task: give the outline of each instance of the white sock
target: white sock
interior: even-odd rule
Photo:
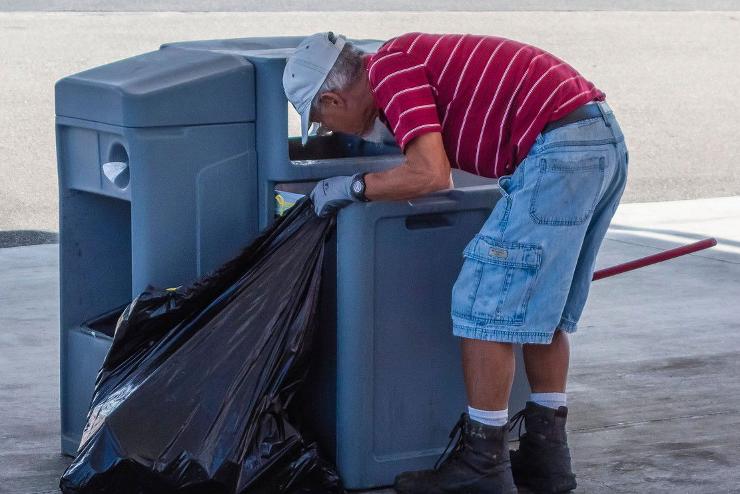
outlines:
[[[508,421],[508,409],[492,411],[486,410],[481,410],[468,406],[468,413],[471,419],[483,424],[491,426],[497,426],[499,427],[505,425]]]
[[[530,401],[543,406],[557,410],[560,406],[567,406],[566,393],[531,393],[529,402]]]

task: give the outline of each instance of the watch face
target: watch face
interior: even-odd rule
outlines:
[[[355,194],[361,194],[363,191],[363,187],[364,189],[362,182],[359,180],[355,180],[352,184],[352,189]]]

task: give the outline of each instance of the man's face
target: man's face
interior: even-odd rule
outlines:
[[[320,111],[311,113],[311,121],[318,122],[327,130],[361,136],[371,131],[378,113],[373,100],[372,95],[369,91],[362,91],[362,88],[353,88],[345,92],[325,92],[320,97]]]

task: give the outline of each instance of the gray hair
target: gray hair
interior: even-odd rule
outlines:
[[[349,88],[360,78],[363,68],[363,62],[362,57],[365,53],[347,40],[344,46],[328,75],[314,97],[311,106],[314,112],[320,111],[320,94],[327,92],[334,92],[343,91]],[[334,35],[330,33],[330,40]]]

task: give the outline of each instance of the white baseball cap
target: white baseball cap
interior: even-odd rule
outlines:
[[[329,32],[315,34],[305,38],[287,60],[283,76],[283,86],[287,97],[301,117],[301,123],[302,143],[305,145],[309,133],[311,104],[321,86],[334,65],[346,42],[345,38]]]

